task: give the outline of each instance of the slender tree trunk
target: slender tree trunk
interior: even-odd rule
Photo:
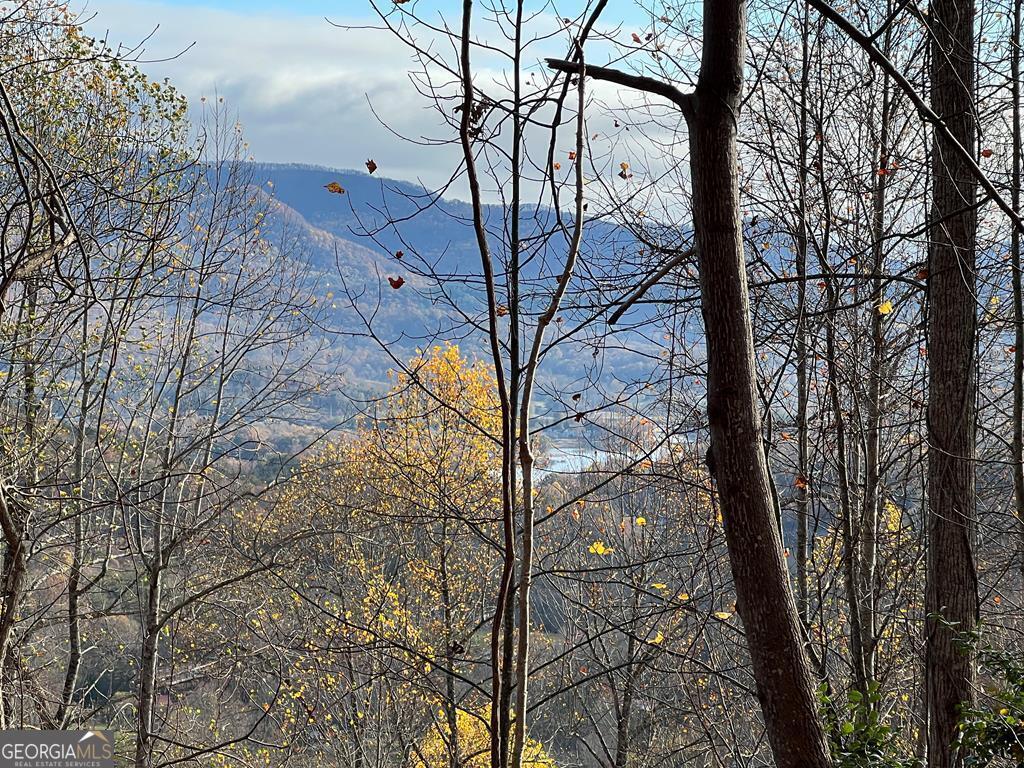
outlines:
[[[143,639],[140,657],[140,676],[138,710],[138,726],[135,749],[135,768],[148,768],[152,766],[153,722],[156,697],[156,683],[159,652],[159,621],[162,602],[162,579],[163,575],[162,552],[162,523],[157,519],[153,537],[153,550],[147,573],[147,595],[143,620]]]
[[[810,119],[808,106],[810,75],[810,29],[809,10],[805,4],[802,12],[801,25],[801,64],[798,149],[798,168],[799,189],[795,263],[798,280],[796,348],[798,456],[796,490],[797,522],[795,553],[797,583],[796,600],[798,615],[805,627],[809,624],[809,586],[808,582],[810,498],[811,470],[809,464],[809,435],[808,412],[809,408],[808,335],[806,311],[807,287],[808,227],[807,213],[808,202],[809,126]]]
[[[1021,244],[1020,230],[1015,226],[1011,226],[1011,250],[1015,336],[1013,366],[1013,425],[1011,442],[1013,479],[1016,513],[1021,530],[1018,544],[1022,584],[1024,590],[1024,289],[1022,285]],[[1021,82],[1022,0],[1014,0],[1010,66],[1011,70],[1012,128],[1011,206],[1020,211],[1022,178],[1022,155],[1024,151],[1021,124]]]
[[[830,768],[832,763],[817,705],[813,680],[803,644],[799,620],[784,558],[761,436],[750,311],[740,209],[737,138],[746,46],[746,9],[743,0],[718,0],[704,4],[702,63],[694,94],[684,94],[667,82],[588,65],[585,74],[668,98],[682,110],[688,124],[694,231],[700,277],[701,304],[706,340],[709,421],[712,439],[711,449],[739,612],[743,620],[757,693],[777,768]],[[579,73],[583,67],[577,63],[548,59],[548,66],[564,72]]]
[[[929,709],[928,761],[930,768],[949,768],[959,763],[953,745],[961,706],[974,702],[974,654],[963,642],[963,633],[975,630],[979,618],[974,546],[976,530],[975,469],[976,324],[975,255],[977,181],[964,157],[939,140],[932,147],[932,225],[929,250],[928,315],[929,402],[928,407],[928,539],[926,601],[926,675]],[[974,0],[933,0],[930,9],[932,107],[958,142],[967,149],[976,146],[974,107]]]
[[[874,680],[877,642],[876,614],[877,610],[877,537],[881,504],[880,481],[881,393],[885,354],[884,317],[878,309],[884,300],[883,288],[885,213],[888,173],[874,173],[871,232],[872,239],[870,321],[870,341],[867,376],[864,494],[859,526],[860,548],[859,572],[861,601],[860,622],[862,628],[865,671],[868,680]],[[879,140],[876,154],[877,170],[889,170],[889,125],[891,109],[891,88],[887,78],[883,83]],[[883,50],[888,54],[890,47],[890,35],[887,31]]]
[[[831,766],[831,760],[816,705],[813,682],[803,647],[796,609],[782,553],[769,488],[768,468],[761,445],[752,334],[739,204],[737,129],[745,50],[745,3],[725,0],[704,4],[704,46],[693,111],[689,118],[694,230],[698,256],[708,364],[708,409],[717,482],[739,611],[744,623],[757,691],[777,767]]]
[[[628,768],[631,748],[631,720],[635,685],[636,687],[636,666],[633,660],[636,653],[636,641],[632,633],[627,639],[626,657],[631,662],[625,667],[622,695],[619,703],[616,721],[616,743],[613,768]]]
[[[850,454],[846,431],[846,415],[843,410],[839,390],[835,325],[838,311],[838,292],[834,278],[830,278],[828,288],[829,303],[826,324],[827,389],[833,416],[833,426],[836,438],[836,465],[842,523],[842,559],[844,582],[848,607],[850,658],[853,669],[854,687],[863,694],[867,694],[867,675],[864,657],[863,630],[861,623],[861,607],[860,580],[858,572],[859,556],[858,527],[854,521],[855,512],[850,490],[851,485],[848,458]],[[823,260],[823,271],[829,267]]]

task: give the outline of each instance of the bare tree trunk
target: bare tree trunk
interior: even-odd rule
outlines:
[[[1020,541],[1018,546],[1023,590],[1024,586],[1024,289],[1022,285],[1021,244],[1020,230],[1015,226],[1011,226],[1011,250],[1015,336],[1013,366],[1013,425],[1011,442],[1013,478],[1016,514],[1021,528]],[[1015,0],[1013,7],[1013,18],[1010,65],[1011,69],[1012,129],[1011,206],[1020,211],[1022,178],[1022,160],[1024,136],[1021,129],[1021,53],[1022,37],[1022,0]]]
[[[870,345],[867,378],[864,494],[859,526],[860,550],[859,570],[861,603],[860,622],[862,628],[865,671],[868,680],[874,680],[878,632],[876,622],[878,588],[876,584],[878,523],[882,502],[880,488],[881,453],[880,449],[882,372],[885,355],[884,317],[878,309],[884,300],[882,279],[885,257],[885,210],[888,173],[874,173],[871,232],[872,239],[870,321]],[[879,170],[887,169],[889,164],[889,124],[891,113],[891,87],[887,78],[883,84],[878,147],[876,155]],[[891,34],[887,30],[883,50],[889,54]]]
[[[13,631],[26,573],[25,536],[23,516],[19,513],[6,490],[0,484],[0,525],[6,546],[3,567],[3,605],[0,611],[0,685],[0,728],[12,728],[9,690],[13,683],[13,676],[7,673],[12,669],[9,658],[13,652],[12,645]]]
[[[153,536],[153,550],[147,571],[147,595],[143,620],[143,639],[140,657],[140,679],[138,709],[138,725],[135,748],[135,768],[149,768],[152,764],[152,753],[154,729],[153,722],[156,697],[156,683],[159,648],[160,613],[162,602],[162,524],[158,519]]]
[[[926,674],[929,708],[928,761],[930,768],[949,768],[959,763],[953,747],[961,706],[974,702],[974,653],[963,642],[963,633],[974,631],[978,620],[977,578],[974,557],[976,526],[975,486],[976,366],[976,333],[975,254],[977,181],[966,158],[942,141],[935,141],[932,151],[933,180],[928,288],[928,350],[929,368],[928,441],[928,543],[926,601]],[[931,59],[931,102],[936,113],[962,148],[975,147],[974,84],[974,0],[934,0],[930,7]]]
[[[633,660],[636,653],[636,639],[631,633],[627,639],[626,658],[630,660],[624,671],[625,676],[621,699],[618,705],[616,720],[616,743],[613,768],[628,768],[631,745],[631,721],[634,693],[634,689],[636,685],[636,665]]]
[[[751,322],[739,203],[737,134],[746,41],[746,10],[742,0],[721,0],[704,4],[703,47],[701,69],[694,94],[684,94],[669,83],[589,66],[586,74],[666,97],[679,106],[688,122],[693,201],[694,235],[697,249],[708,364],[708,409],[713,457],[739,613],[743,620],[756,686],[768,736],[778,768],[826,768],[831,764],[782,549],[771,496],[768,469],[761,442]],[[580,65],[549,60],[549,65],[566,72],[580,72]]]
[[[796,602],[799,619],[806,627],[809,623],[809,587],[808,583],[810,495],[811,470],[809,464],[809,426],[808,422],[809,396],[807,305],[808,209],[809,124],[810,118],[808,106],[810,73],[810,30],[809,9],[804,5],[801,20],[801,51],[802,63],[800,85],[798,152],[799,193],[795,259],[798,281],[796,345],[797,381],[797,420],[798,450],[796,491],[797,521],[795,556],[797,583]]]
[[[704,44],[701,68],[689,125],[695,237],[697,247],[708,362],[708,410],[717,481],[739,612],[742,618],[768,736],[778,768],[832,765],[817,709],[810,670],[804,653],[797,615],[782,554],[769,488],[768,470],[761,444],[751,323],[739,206],[737,120],[742,88],[746,21],[744,3],[721,0],[704,5]]]

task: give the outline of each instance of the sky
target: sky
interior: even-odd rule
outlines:
[[[228,114],[240,121],[255,159],[268,162],[297,162],[343,168],[360,168],[372,157],[386,176],[439,185],[454,166],[456,149],[428,149],[400,140],[395,134],[420,138],[443,136],[438,117],[418,95],[408,74],[414,63],[408,49],[389,32],[364,28],[377,20],[366,0],[90,0],[83,10],[86,30],[94,36],[133,47],[145,41],[139,55],[143,70],[154,79],[168,78],[188,97],[196,115],[205,96],[208,104],[222,97]],[[456,0],[415,0],[418,12],[457,21],[461,3]],[[562,55],[565,42],[552,41],[553,47],[543,55]]]
[[[437,120],[413,102],[416,98],[407,74],[411,64],[408,52],[388,33],[370,30],[347,30],[332,26],[324,17],[329,14],[334,23],[364,25],[372,21],[362,0],[284,2],[271,0],[90,0],[83,13],[88,33],[132,48],[145,41],[139,56],[142,68],[152,79],[168,78],[189,99],[195,118],[204,96],[209,104],[222,97],[226,112],[241,122],[255,159],[270,162],[299,162],[346,168],[361,167],[366,159],[387,153],[392,177],[414,179],[424,174],[435,177],[438,163],[389,136],[372,111],[398,131],[414,133]]]

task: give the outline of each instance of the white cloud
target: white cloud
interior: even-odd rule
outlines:
[[[373,116],[368,98],[377,114],[399,133],[415,136],[442,131],[438,118],[417,96],[407,74],[413,63],[408,49],[390,33],[377,30],[335,28],[322,17],[276,14],[270,11],[246,13],[158,2],[128,2],[124,0],[93,0],[88,7],[86,29],[92,34],[132,48],[152,33],[141,55],[143,69],[154,79],[169,78],[195,107],[200,97],[222,96],[228,109],[237,112],[256,159],[273,162],[301,162],[359,169],[368,157],[374,157],[388,176],[437,182],[444,168],[450,169],[456,153],[426,152],[395,139]],[[367,24],[367,19],[331,19],[337,22]]]
[[[365,160],[373,157],[385,177],[422,181],[432,187],[445,183],[462,159],[458,146],[426,147],[396,137],[455,139],[455,135],[410,81],[409,71],[420,69],[409,48],[388,31],[366,28],[376,21],[367,16],[332,17],[333,25],[322,17],[289,12],[262,9],[228,10],[164,0],[91,0],[86,15],[89,33],[132,48],[145,39],[142,68],[154,79],[169,78],[195,107],[201,96],[223,96],[229,114],[237,113],[255,158],[266,162],[298,162],[345,168],[362,168]],[[603,108],[591,110],[587,133],[601,137],[592,148],[602,175],[618,188],[614,175],[621,160],[629,159],[637,170],[649,162],[648,178],[674,166],[673,149],[657,158],[645,158],[640,140],[655,138],[669,144],[681,138],[649,120],[649,113],[640,107],[645,97],[601,83],[593,83],[591,91],[603,105],[621,109],[622,128],[617,128]],[[507,81],[499,70],[509,62],[501,54],[478,52],[475,74],[479,83]],[[563,55],[570,44],[566,33],[539,41],[527,56],[537,62],[542,56]],[[532,158],[543,163],[547,142],[545,132],[533,130],[529,142]],[[479,21],[476,33],[497,47],[502,39],[493,23]],[[531,21],[540,31],[562,28],[554,17],[538,16]],[[572,126],[566,126],[558,145],[560,153],[572,144]],[[451,41],[440,40],[433,49],[450,58]],[[451,196],[465,198],[468,191],[459,187],[448,191]],[[487,199],[498,200],[495,189],[485,191]],[[633,133],[626,132],[626,124],[636,119]],[[447,72],[434,82],[451,82]]]

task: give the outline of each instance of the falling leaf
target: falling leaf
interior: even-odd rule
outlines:
[[[733,615],[729,612],[723,611],[715,612],[714,616],[719,619],[723,621],[728,620]]]
[[[330,193],[337,194],[344,194],[345,190],[338,182],[334,181],[324,186]]]
[[[555,162],[554,164],[553,162],[553,169],[557,171],[558,170],[560,170],[561,166],[559,162]]]
[[[632,39],[635,43],[639,44],[643,43],[639,35],[635,32],[633,32],[632,35]]]
[[[657,631],[655,637],[651,640],[651,644],[657,645],[661,644],[664,640],[664,636],[661,631]]]
[[[917,280],[924,280],[928,278],[929,272],[927,268],[922,268],[917,271],[915,276]]]
[[[402,259],[404,256],[404,251],[400,250],[399,250],[395,252],[395,257],[398,259]]]
[[[667,588],[667,584],[658,582],[659,583],[652,583],[651,586],[652,588],[660,590],[663,590]]]
[[[689,594],[685,592],[681,592],[677,597],[679,600],[684,602],[689,600],[690,598]]]
[[[577,403],[581,398],[581,393],[577,393],[572,396],[572,400]]]
[[[989,158],[993,156],[994,152],[991,148],[985,148],[981,150],[981,156],[985,158]]]
[[[892,313],[894,308],[893,304],[890,300],[886,300],[878,306],[878,311],[880,315],[888,315]]]
[[[794,481],[794,485],[801,490],[807,490],[809,486],[808,480],[805,476],[801,475],[797,475]]]
[[[391,287],[396,290],[401,288],[405,282],[404,278],[400,276],[395,278],[389,276],[388,281]]]
[[[620,169],[623,171],[627,171],[631,168],[628,162],[621,162],[620,165]]]
[[[568,154],[568,159],[573,162],[576,158],[576,152],[574,151],[569,151]]]
[[[373,159],[368,159],[365,164],[369,173],[372,174],[376,171],[378,166]]]
[[[636,525],[641,527],[646,526],[647,522],[646,518],[643,516],[638,516],[636,519]]]
[[[997,594],[993,597],[993,601],[996,605],[1000,605],[1002,601],[1002,600],[1001,596]]]

